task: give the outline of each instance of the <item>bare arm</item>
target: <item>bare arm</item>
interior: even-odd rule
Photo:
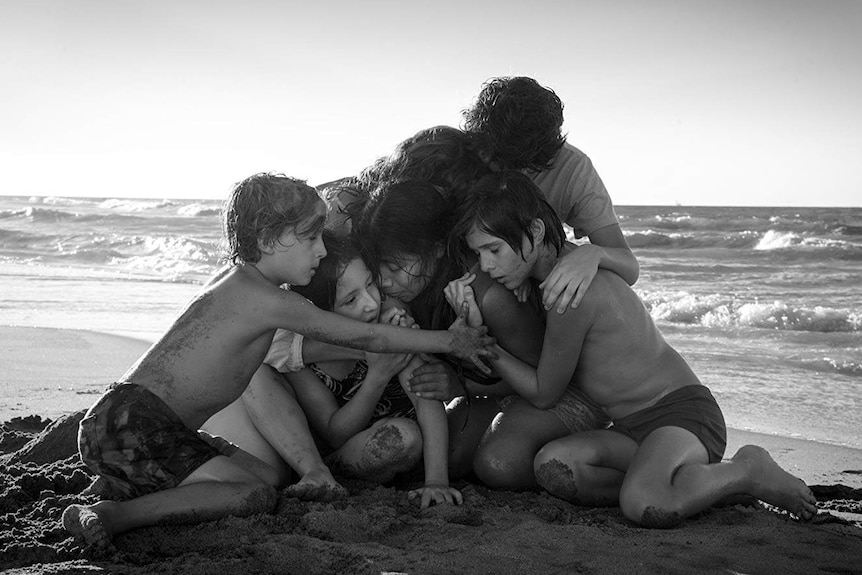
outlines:
[[[364,359],[365,353],[361,350],[335,345],[307,338],[303,338],[302,349],[302,358],[304,363],[315,363],[329,361],[349,359]]]
[[[568,385],[577,366],[581,349],[592,320],[591,308],[575,311],[569,310],[562,315],[553,314],[548,316],[537,368],[531,365],[497,345],[497,358],[490,360],[496,371],[512,389],[539,409],[546,409],[554,404]],[[462,306],[466,303],[470,310],[471,322],[482,315],[475,300],[475,295],[469,284],[473,279],[469,274],[450,283],[446,289],[447,300],[453,305]]]
[[[590,243],[579,246],[560,257],[555,266],[541,285],[542,292],[542,302],[545,308],[549,310],[556,306],[557,313],[563,313],[569,304],[574,308],[578,306],[597,272],[598,268],[606,269],[615,273],[624,279],[631,286],[637,281],[639,274],[639,265],[626,240],[618,223],[600,228],[589,235]]]
[[[246,318],[245,321],[255,321],[263,329],[273,329],[281,327],[327,343],[381,353],[406,352],[449,353],[474,362],[481,369],[488,370],[478,358],[494,354],[486,347],[493,343],[493,338],[487,337],[485,328],[471,328],[465,324],[466,310],[448,330],[426,331],[381,324],[368,324],[321,310],[300,295],[268,285],[268,290],[257,290],[264,293],[250,293],[246,296],[255,299],[245,307],[255,312],[255,318]]]
[[[547,409],[553,406],[563,393],[571,381],[576,368],[586,333],[584,322],[578,321],[565,321],[568,316],[576,316],[579,312],[570,310],[564,314],[549,316],[545,335],[543,348],[538,367],[534,367],[498,347],[498,357],[491,360],[493,367],[511,387],[515,392],[539,409]]]
[[[417,419],[423,438],[423,458],[425,473],[425,482],[422,488],[410,491],[407,497],[411,499],[419,498],[422,509],[432,504],[452,503],[459,504],[463,501],[462,495],[457,489],[450,487],[448,475],[448,452],[449,446],[447,417],[444,405],[439,401],[431,399],[422,399],[410,391],[409,382],[412,371],[422,364],[422,360],[414,358],[413,363],[398,376],[402,387],[416,409]]]
[[[406,365],[411,356],[400,354],[383,354],[375,356],[377,361],[370,363],[366,376],[351,399],[344,406],[339,406],[334,395],[310,368],[305,368],[299,372],[286,375],[293,386],[300,404],[314,427],[334,449],[338,449],[359,432],[366,428],[383,393],[390,379]]]

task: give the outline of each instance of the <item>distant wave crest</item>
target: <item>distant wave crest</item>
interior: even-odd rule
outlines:
[[[176,205],[175,203],[167,199],[161,200],[147,200],[125,199],[106,199],[100,203],[99,207],[112,210],[127,212],[135,212],[151,210],[160,208],[169,207]]]
[[[809,370],[819,372],[836,373],[853,377],[862,377],[862,363],[844,359],[836,359],[828,357],[824,357],[816,360],[807,360],[803,362],[803,367]]]
[[[820,332],[855,332],[862,331],[862,314],[858,311],[835,309],[819,306],[812,308],[795,308],[779,301],[770,303],[748,302],[740,302],[732,298],[717,294],[706,296],[697,296],[684,292],[673,294],[647,294],[642,297],[652,316],[657,320],[671,323],[692,324],[708,327],[732,329],[738,327],[747,327],[765,329]]]
[[[854,260],[862,259],[862,246],[852,238],[839,236],[830,237],[786,231],[768,230],[762,233],[749,230],[723,233],[707,232],[702,230],[695,232],[666,232],[649,229],[642,231],[627,233],[625,238],[632,249],[657,250],[705,249],[712,250],[736,250],[754,252],[781,252],[783,256],[804,258],[812,256]]]
[[[191,217],[212,216],[217,216],[221,214],[221,208],[215,206],[196,203],[182,206],[177,209],[177,214],[183,216]]]

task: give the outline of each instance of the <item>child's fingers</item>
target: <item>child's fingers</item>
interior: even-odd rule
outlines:
[[[469,359],[477,368],[481,372],[486,375],[492,375],[492,370],[480,359],[479,354],[472,354]]]

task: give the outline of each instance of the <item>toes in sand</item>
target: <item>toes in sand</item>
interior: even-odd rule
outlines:
[[[809,488],[803,481],[784,470],[775,462],[766,450],[758,446],[746,445],[738,450],[732,460],[746,463],[749,467],[753,484],[752,495],[765,502],[778,507],[807,520],[816,514],[816,499]]]
[[[88,545],[94,546],[98,548],[105,548],[110,544],[111,538],[104,526],[101,519],[97,513],[89,507],[80,505],[71,505],[64,510],[62,517],[62,524],[65,529],[72,534],[82,540]]]

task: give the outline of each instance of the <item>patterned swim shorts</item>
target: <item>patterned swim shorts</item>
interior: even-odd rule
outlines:
[[[80,424],[78,441],[82,461],[94,472],[102,476],[127,499],[178,486],[194,471],[209,460],[224,453],[200,437],[197,431],[189,429],[163,400],[145,388],[132,383],[116,383],[87,413]]]
[[[562,395],[553,406],[546,410],[556,415],[571,433],[583,431],[607,428],[611,422],[601,407],[591,400],[579,389],[573,386],[568,386]],[[510,395],[500,399],[499,406],[504,409],[520,396]]]

